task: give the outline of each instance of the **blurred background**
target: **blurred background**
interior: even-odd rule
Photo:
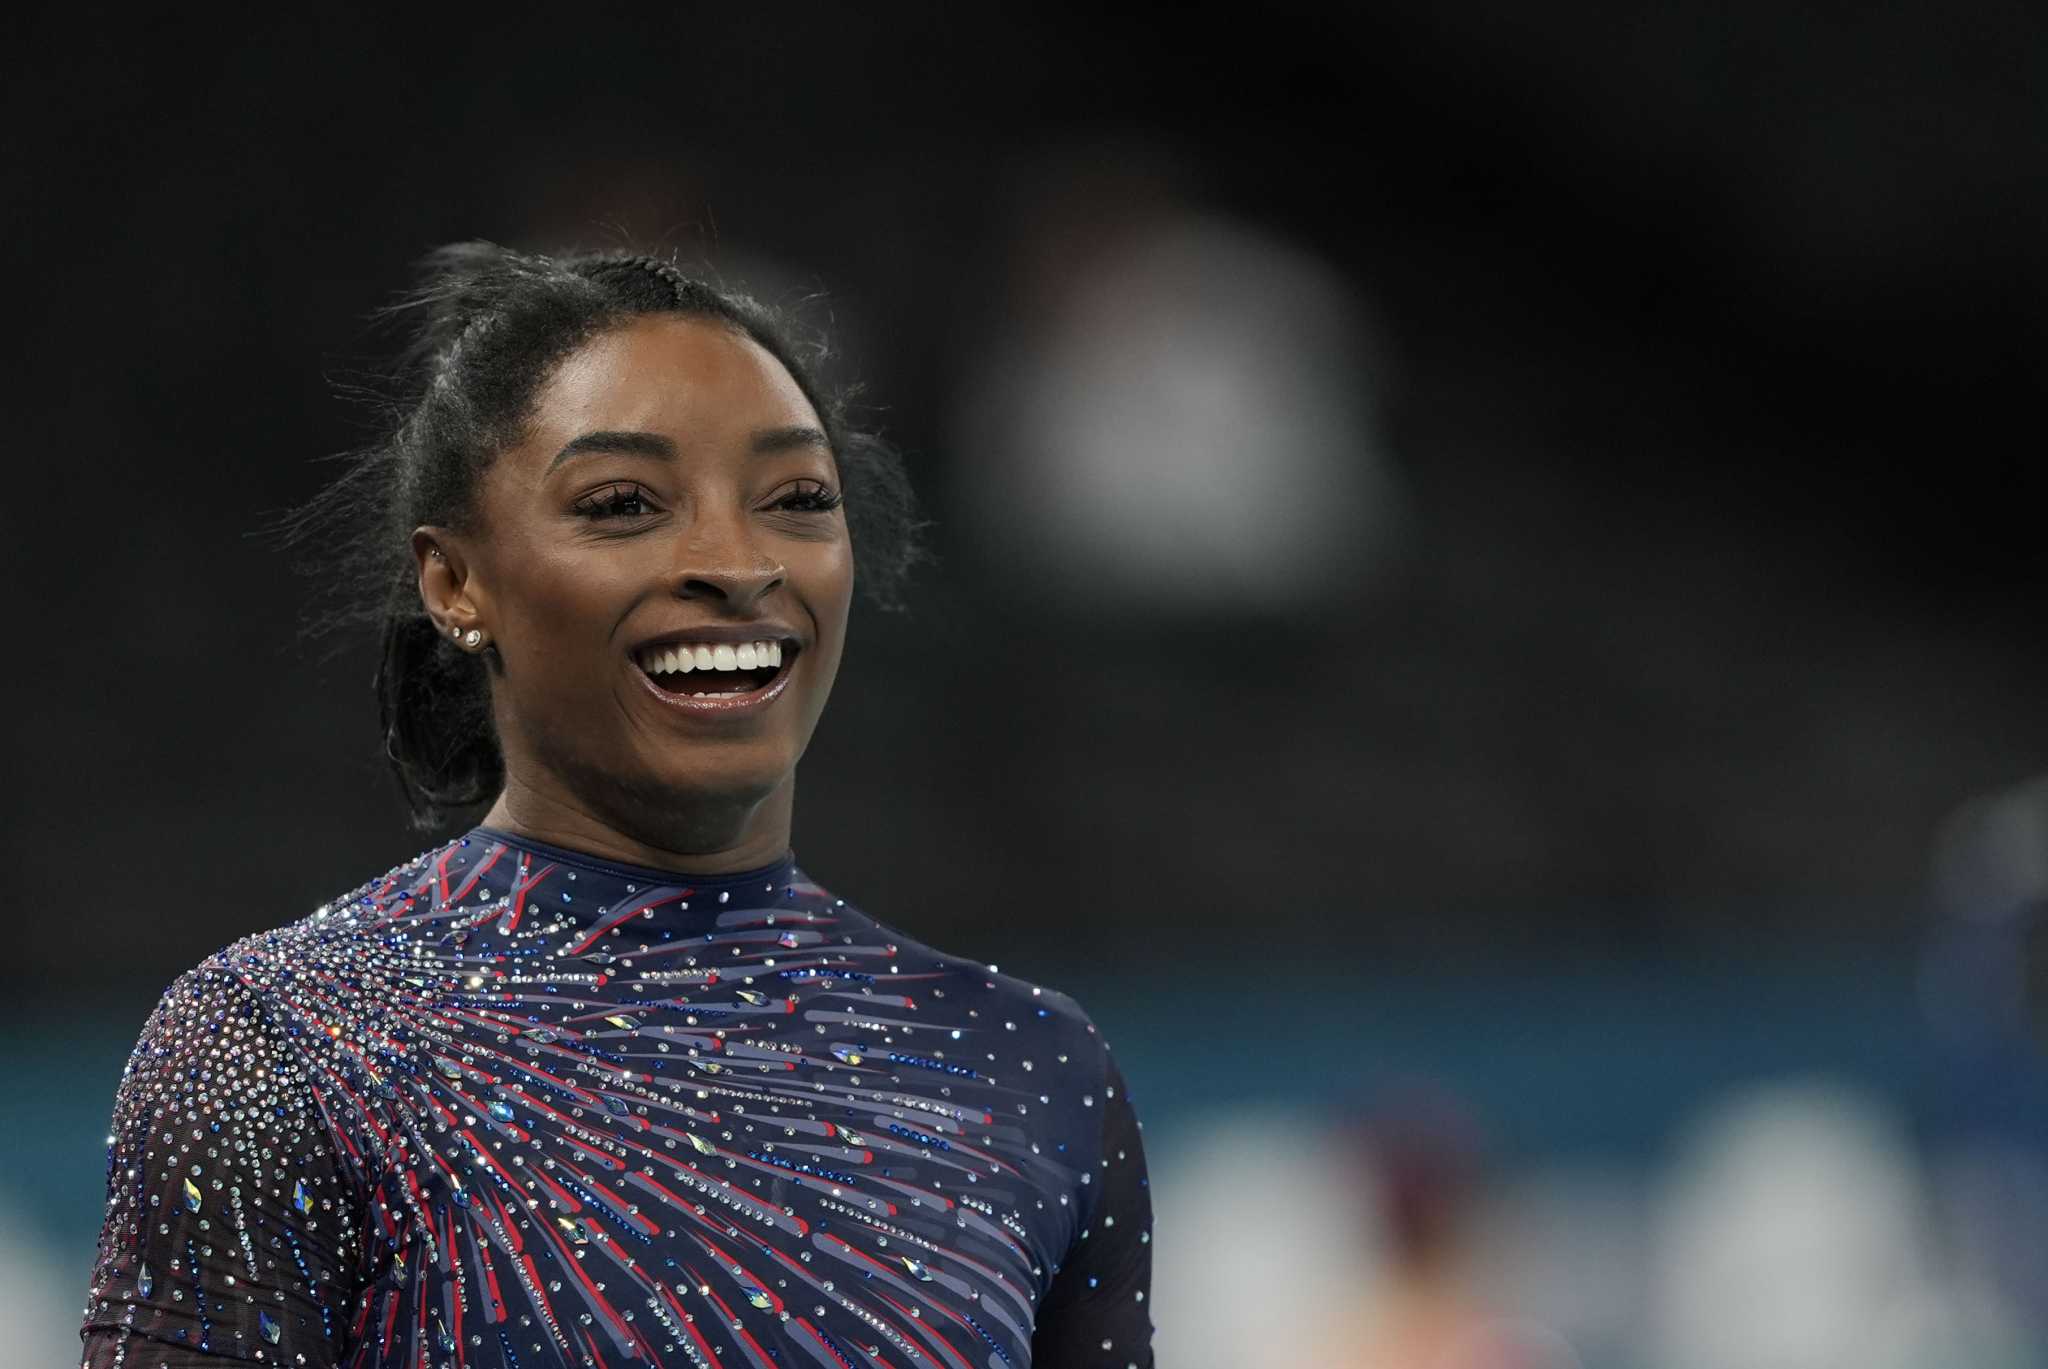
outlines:
[[[423,848],[378,763],[369,642],[301,643],[306,584],[257,530],[334,475],[373,417],[343,393],[390,352],[368,319],[440,242],[669,247],[826,327],[925,497],[935,553],[906,615],[858,618],[832,707],[803,765],[795,849],[813,876],[913,934],[1077,993],[1115,1044],[1146,1122],[1159,1230],[1155,1309],[1162,1364],[1772,1369],[2048,1365],[2048,1091],[2039,1044],[2048,984],[2048,656],[2040,408],[2048,314],[2048,12],[2019,4],[1298,5],[1219,13],[1059,14],[1040,6],[602,7],[473,19],[102,14],[76,5],[16,18],[4,92],[11,326],[6,556],[9,954],[0,959],[0,1317],[24,1362],[74,1363],[119,1068],[163,986],[227,940],[292,918]]]

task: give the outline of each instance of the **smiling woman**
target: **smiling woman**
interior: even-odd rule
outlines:
[[[479,479],[472,511],[450,510],[410,534],[422,611],[454,641],[479,631],[505,784],[485,821],[548,834],[600,855],[709,873],[761,866],[787,846],[795,769],[832,687],[843,644],[856,568],[832,442],[806,385],[754,335],[719,320],[665,312],[624,319],[567,354],[536,389],[528,412]],[[689,649],[694,688],[668,688]],[[762,648],[783,658],[770,679],[756,679]],[[658,676],[644,658],[659,649]]]
[[[1118,1069],[1083,1011],[1066,997],[922,945],[831,894],[797,866],[790,844],[794,775],[837,674],[855,582],[891,605],[916,554],[911,498],[894,454],[850,425],[770,313],[650,256],[539,257],[470,244],[442,251],[405,313],[420,323],[392,433],[292,527],[299,536],[352,519],[345,570],[367,584],[384,648],[377,683],[387,757],[423,828],[488,804],[482,820],[289,924],[244,938],[178,979],[146,1023],[114,1103],[106,1213],[83,1326],[88,1366],[291,1365],[1150,1366],[1150,1209],[1137,1122]]]

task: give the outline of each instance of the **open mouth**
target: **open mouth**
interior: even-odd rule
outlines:
[[[742,643],[678,643],[653,645],[636,652],[636,663],[659,690],[679,698],[736,699],[766,691],[788,671],[800,649],[795,641],[764,640]]]

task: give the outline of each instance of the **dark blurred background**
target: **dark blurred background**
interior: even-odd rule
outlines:
[[[1325,1300],[1358,1364],[1399,1362],[1403,1316],[1436,1297],[1567,1365],[1912,1364],[1929,1338],[1974,1364],[2036,1363],[2048,1315],[2043,1096],[2032,1041],[2034,920],[2048,871],[2048,671],[2039,420],[2048,314],[2048,11],[2014,4],[1801,7],[1678,0],[1657,7],[1473,4],[1082,14],[1027,7],[596,7],[454,19],[48,11],[15,20],[5,100],[14,475],[0,525],[10,566],[9,1073],[0,1222],[22,1312],[66,1348],[97,1225],[104,1120],[125,1051],[165,983],[227,940],[292,918],[422,848],[378,762],[369,642],[299,639],[313,589],[259,529],[332,478],[375,417],[343,393],[393,350],[370,319],[440,242],[668,247],[825,327],[924,495],[935,553],[905,615],[860,617],[832,705],[801,770],[795,850],[815,877],[917,935],[1077,992],[1117,1044],[1150,1124],[1161,1216],[1162,1363],[1258,1364],[1227,1338],[1275,1267],[1198,1241],[1235,1161],[1285,1155],[1471,1213],[1458,1259],[1404,1282],[1402,1224],[1368,1196],[1329,1220],[1323,1267],[1363,1271]],[[1472,1163],[1418,1179],[1367,1138],[1451,1125]],[[1715,1313],[1795,1287],[1783,1324]]]

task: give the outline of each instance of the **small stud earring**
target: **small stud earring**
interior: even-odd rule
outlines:
[[[452,638],[459,639],[462,637],[462,629],[458,626],[451,626],[450,631]]]
[[[477,648],[483,640],[483,635],[480,630],[473,628],[467,631],[463,638],[465,646],[473,650]]]

